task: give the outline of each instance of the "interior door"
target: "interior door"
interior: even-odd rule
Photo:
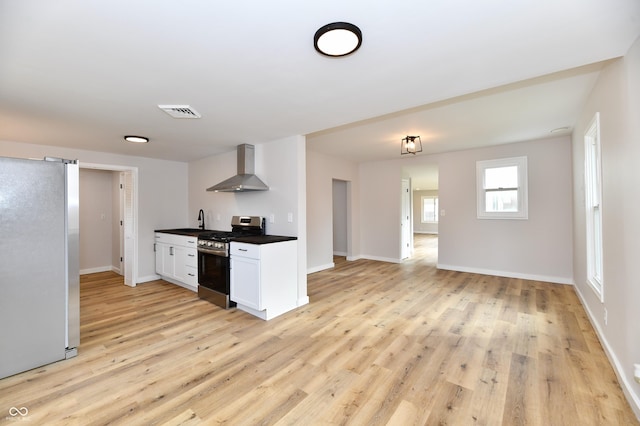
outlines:
[[[135,286],[136,284],[134,278],[133,267],[135,235],[134,218],[133,176],[132,171],[124,172],[124,250],[125,254],[124,259],[124,283],[129,286]]]
[[[401,229],[401,259],[405,259],[411,256],[412,237],[411,216],[411,197],[409,180],[403,179],[402,181],[402,185]]]

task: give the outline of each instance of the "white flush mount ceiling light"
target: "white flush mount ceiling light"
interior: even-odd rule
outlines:
[[[418,152],[422,152],[422,147],[421,140],[420,136],[407,136],[401,140],[401,155],[411,154],[415,155]]]
[[[317,30],[314,36],[314,47],[320,53],[327,56],[336,57],[345,56],[350,54],[357,50],[362,45],[362,34],[359,28],[352,24],[344,22],[335,22],[326,25]]]
[[[124,139],[129,142],[136,143],[148,143],[149,141],[149,139],[141,136],[127,135],[128,136],[124,136]]]

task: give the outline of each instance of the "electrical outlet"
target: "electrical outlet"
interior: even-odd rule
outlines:
[[[606,326],[608,323],[608,312],[606,308],[604,310],[604,322]]]
[[[271,223],[275,223],[275,216],[272,212],[269,217],[269,222]]]

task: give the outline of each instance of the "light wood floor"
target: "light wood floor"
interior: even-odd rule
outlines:
[[[34,425],[148,424],[307,425],[339,424],[360,425],[638,425],[580,303],[570,286],[437,270],[434,266],[435,238],[417,235],[419,256],[401,265],[362,260],[349,263],[338,257],[335,269],[309,275],[308,292],[312,303],[266,323],[238,310],[226,311],[198,299],[194,293],[159,280],[130,288],[123,285],[120,277],[108,272],[81,277],[81,343],[78,357],[0,380],[0,423],[16,424],[17,419],[7,414],[11,407],[28,407],[28,415],[20,419]]]

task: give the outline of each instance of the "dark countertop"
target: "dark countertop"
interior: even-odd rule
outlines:
[[[270,235],[260,235],[256,236],[252,236],[236,237],[233,241],[258,245],[274,243],[295,240],[297,240],[297,237]],[[207,229],[203,230],[198,228],[178,228],[176,229],[170,229],[154,230],[157,232],[177,235],[198,237],[200,233],[207,232],[215,232],[217,231]]]
[[[179,235],[188,236],[198,237],[200,233],[207,232],[213,232],[207,229],[203,230],[198,228],[179,228],[177,229],[172,229],[154,230],[156,232]]]
[[[257,236],[248,236],[235,238],[232,242],[240,242],[244,243],[260,245],[287,241],[297,240],[297,237],[282,236],[272,235],[261,235]]]

